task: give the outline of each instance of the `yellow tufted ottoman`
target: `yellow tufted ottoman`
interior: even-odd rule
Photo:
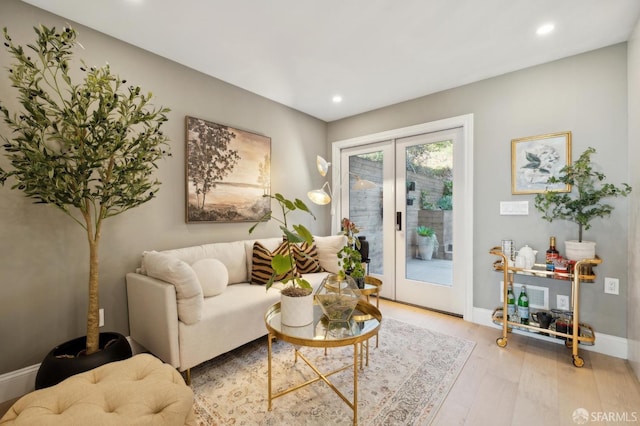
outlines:
[[[75,375],[54,386],[34,391],[20,398],[0,420],[0,425],[63,425],[67,426],[82,425],[196,425],[193,407],[193,392],[185,383],[181,375],[171,366],[148,354],[140,354],[126,360],[110,363],[86,372]]]

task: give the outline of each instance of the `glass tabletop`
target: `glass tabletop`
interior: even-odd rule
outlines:
[[[349,321],[329,321],[322,311],[319,305],[314,304],[314,318],[312,323],[306,326],[298,327],[292,327],[281,324],[280,302],[270,306],[265,315],[265,323],[269,332],[278,338],[291,343],[315,347],[329,347],[344,346],[361,342],[376,334],[381,324],[382,318],[380,311],[374,306],[364,301],[359,301]]]

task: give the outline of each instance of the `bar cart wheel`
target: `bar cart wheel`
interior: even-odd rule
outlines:
[[[506,338],[501,337],[496,339],[496,343],[499,347],[503,348],[507,346],[507,338]]]
[[[574,366],[579,368],[584,366],[584,362],[583,358],[579,357],[578,355],[574,355],[573,358],[573,362]]]

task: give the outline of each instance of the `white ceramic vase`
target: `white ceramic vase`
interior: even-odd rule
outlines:
[[[596,257],[596,243],[591,241],[584,241],[580,242],[576,240],[566,240],[565,243],[565,256],[569,259],[575,261],[586,259],[592,259]]]
[[[314,296],[312,292],[306,296],[300,296],[294,297],[283,294],[281,296],[281,324],[291,327],[298,327],[305,326],[313,322],[313,304]]]
[[[417,254],[419,259],[426,260],[431,260],[434,252],[435,245],[434,241],[432,237],[422,236],[418,236],[418,242],[417,246],[418,252]]]

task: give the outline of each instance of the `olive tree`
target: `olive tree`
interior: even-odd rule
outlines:
[[[160,130],[169,109],[151,106],[152,93],[144,94],[139,86],[127,86],[125,80],[113,74],[108,64],[101,67],[88,67],[81,61],[76,65],[72,64],[78,32],[71,28],[56,29],[42,26],[34,28],[36,35],[35,42],[24,47],[14,43],[4,27],[5,47],[14,60],[7,71],[21,109],[11,112],[0,99],[0,113],[11,132],[1,136],[5,153],[11,167],[6,170],[0,167],[0,183],[14,182],[10,188],[19,190],[37,203],[51,204],[65,213],[86,231],[89,249],[87,340],[86,354],[99,351],[99,247],[103,221],[147,202],[155,196],[160,184],[152,175],[159,160],[168,155],[167,139]],[[72,75],[83,75],[78,83],[72,82]]]

